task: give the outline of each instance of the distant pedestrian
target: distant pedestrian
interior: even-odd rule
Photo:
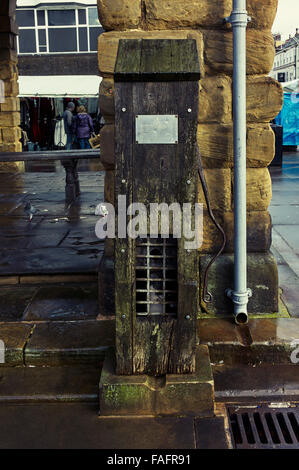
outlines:
[[[94,127],[92,119],[86,111],[85,106],[79,106],[77,110],[78,114],[74,117],[73,122],[73,132],[76,136],[79,144],[80,149],[87,149],[91,148],[89,141],[92,133],[94,133]]]
[[[65,111],[63,115],[64,125],[65,132],[67,136],[66,150],[71,150],[72,148],[74,134],[73,136],[73,112],[75,108],[75,104],[73,102],[69,102]]]

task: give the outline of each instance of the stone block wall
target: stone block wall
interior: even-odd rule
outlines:
[[[19,91],[18,86],[17,56],[16,43],[16,37],[18,33],[18,29],[15,20],[15,16],[16,0],[1,0],[0,7],[0,78],[4,83],[4,102],[0,102],[0,152],[16,152],[22,150],[19,140],[21,136],[21,132],[19,127],[20,121],[20,109],[19,100],[17,97]],[[9,165],[0,164],[0,169],[6,168]],[[10,167],[17,165],[9,164]]]
[[[107,201],[113,203],[113,192],[107,188],[111,185],[114,161],[114,94],[113,73],[120,38],[153,38],[177,39],[192,38],[197,41],[202,73],[200,88],[198,126],[198,140],[213,208],[227,235],[226,253],[219,258],[211,273],[211,283],[213,287],[214,301],[210,306],[202,305],[204,311],[211,313],[228,313],[233,305],[226,301],[222,284],[215,280],[219,276],[224,275],[226,287],[233,287],[232,265],[234,216],[233,211],[234,184],[232,93],[233,55],[233,35],[231,26],[222,21],[232,12],[233,0],[98,0],[100,22],[107,31],[99,37],[99,69],[103,79],[100,88],[100,106],[107,123],[102,132],[101,143],[102,160],[110,170],[106,180]],[[247,172],[248,248],[250,261],[248,270],[249,284],[259,301],[250,301],[249,313],[272,313],[278,311],[278,286],[276,262],[269,253],[271,242],[271,220],[268,209],[271,199],[271,182],[268,167],[274,157],[275,138],[269,123],[281,109],[283,99],[282,86],[268,76],[273,64],[275,53],[271,28],[276,15],[278,0],[247,0],[248,12],[252,19],[247,31]],[[204,218],[204,243],[200,250],[202,273],[211,255],[221,247],[221,240],[205,209]],[[199,201],[204,202],[202,189],[199,181]]]

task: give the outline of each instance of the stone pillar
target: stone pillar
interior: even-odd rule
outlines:
[[[0,78],[4,83],[4,98],[0,102],[0,152],[17,152],[22,150],[21,144],[19,140],[21,136],[21,132],[19,127],[20,121],[20,109],[19,100],[17,96],[19,92],[18,85],[17,57],[16,42],[16,37],[18,33],[18,28],[15,22],[15,16],[16,0],[1,0],[0,9]],[[11,163],[7,164],[1,163],[0,170],[5,170],[15,168],[18,166]]]
[[[99,69],[103,79],[100,89],[100,106],[107,124],[102,132],[101,150],[103,162],[111,166],[105,182],[106,194],[110,194],[109,203],[113,198],[109,189],[114,161],[114,93],[113,75],[119,39],[124,38],[191,38],[196,39],[201,63],[202,78],[200,85],[198,139],[213,210],[226,232],[227,242],[225,252],[212,267],[209,278],[209,289],[215,298],[211,304],[202,304],[202,313],[213,314],[230,314],[233,310],[232,302],[225,297],[225,289],[233,286],[233,228],[234,224],[233,203],[233,127],[232,104],[233,40],[232,27],[222,21],[232,12],[232,0],[130,0],[98,0],[100,22],[107,31],[99,37]],[[248,268],[249,286],[254,294],[248,305],[248,313],[263,314],[272,314],[278,311],[278,278],[276,262],[269,252],[271,241],[271,220],[268,209],[271,199],[271,182],[268,167],[274,156],[275,138],[269,123],[280,111],[283,100],[281,85],[268,76],[273,64],[275,52],[271,28],[276,14],[278,0],[247,0],[248,12],[252,19],[247,32],[247,135],[248,169],[247,182],[248,204]],[[202,275],[212,255],[218,251],[221,245],[221,238],[204,208],[204,240],[200,252],[200,267]],[[204,203],[203,193],[199,186],[199,201]]]

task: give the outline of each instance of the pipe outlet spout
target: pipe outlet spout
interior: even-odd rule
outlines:
[[[236,292],[231,289],[227,289],[226,294],[232,301],[234,305],[234,310],[235,322],[238,324],[247,324],[248,320],[247,305],[250,297],[252,297],[252,293],[251,289],[247,289],[247,291],[243,293]]]

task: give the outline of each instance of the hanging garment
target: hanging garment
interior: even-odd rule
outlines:
[[[63,119],[60,119],[56,121],[56,123],[54,135],[54,145],[61,148],[65,146],[67,142],[67,136],[65,132]]]

